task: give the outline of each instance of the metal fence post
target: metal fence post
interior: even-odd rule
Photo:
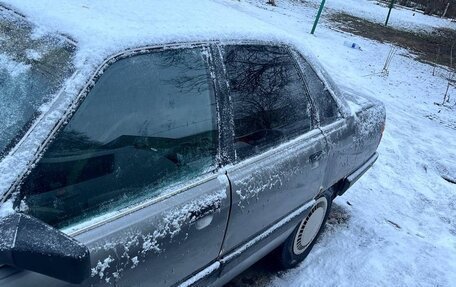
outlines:
[[[388,23],[392,9],[393,9],[395,0],[391,0],[389,7],[389,9],[387,17],[385,22],[385,26],[389,25],[388,24]]]
[[[311,29],[311,34],[314,34],[316,28],[319,20],[321,16],[322,11],[324,7],[325,3],[326,0],[322,0],[321,4],[316,17],[312,30]]]

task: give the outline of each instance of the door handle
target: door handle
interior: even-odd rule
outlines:
[[[214,203],[216,204],[211,204],[190,212],[190,219],[191,217],[190,223],[196,222],[195,227],[198,231],[199,230],[203,229],[210,225],[212,221],[214,216],[213,213],[220,209],[220,203]]]
[[[191,222],[195,222],[215,212],[219,209],[220,209],[220,203],[214,203],[216,204],[212,204],[204,206],[196,210],[190,211],[190,218]]]
[[[210,225],[212,221],[214,216],[213,214],[210,214],[201,218],[196,221],[196,226],[195,226],[197,230],[200,230],[205,228]]]

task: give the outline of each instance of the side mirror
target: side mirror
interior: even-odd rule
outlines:
[[[0,265],[8,265],[22,269],[33,271],[71,283],[80,283],[90,276],[90,254],[88,248],[67,235],[35,218],[21,213],[15,213],[4,217],[0,217]]]

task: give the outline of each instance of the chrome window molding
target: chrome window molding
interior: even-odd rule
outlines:
[[[228,173],[235,171],[249,165],[251,165],[266,158],[275,156],[282,153],[286,150],[296,149],[305,142],[309,139],[314,138],[320,136],[324,137],[319,128],[315,127],[314,129],[302,135],[273,147],[257,155],[247,158],[243,160],[230,165],[225,168]]]
[[[97,215],[92,218],[93,222],[89,224],[83,221],[73,227],[62,228],[62,231],[73,237],[89,231],[108,223],[111,222],[140,210],[162,201],[179,194],[210,181],[222,175],[217,172],[212,172],[201,175],[198,180],[181,188],[176,189],[173,191],[160,195],[156,197],[152,197],[141,203],[133,204],[120,210],[112,211],[114,214],[103,219],[103,214]]]

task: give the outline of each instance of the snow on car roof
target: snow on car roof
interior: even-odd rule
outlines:
[[[112,54],[129,48],[153,44],[230,39],[286,40],[286,32],[262,21],[230,8],[224,4],[206,0],[191,1],[187,0],[145,1],[136,0],[126,1],[119,1],[101,0],[97,1],[45,0],[2,0],[3,5],[25,15],[31,21],[47,32],[56,32],[68,35],[78,42],[80,56],[100,57],[105,58]]]

